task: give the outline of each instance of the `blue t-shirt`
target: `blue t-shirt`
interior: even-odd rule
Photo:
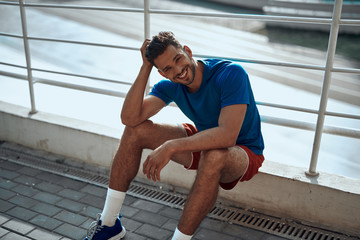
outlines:
[[[198,131],[201,131],[218,126],[218,121],[221,109],[226,106],[237,104],[247,104],[247,111],[240,131],[236,143],[247,147],[258,155],[263,153],[264,144],[261,132],[260,117],[257,109],[247,73],[240,65],[232,61],[217,59],[207,59],[203,61],[204,65],[204,69],[202,81],[200,88],[195,93],[190,93],[187,86],[174,83],[169,80],[163,80],[155,84],[150,94],[158,97],[168,104],[174,101],[186,116],[193,121]]]

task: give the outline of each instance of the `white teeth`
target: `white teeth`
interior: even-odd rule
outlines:
[[[186,69],[183,74],[178,77],[180,78],[184,78],[187,72]]]

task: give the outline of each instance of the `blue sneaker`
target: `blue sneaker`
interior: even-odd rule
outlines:
[[[110,227],[104,225],[103,227],[101,224],[101,219],[100,221],[101,214],[98,214],[97,219],[96,221],[91,224],[89,228],[87,233],[87,237],[83,240],[118,240],[122,239],[125,235],[126,231],[124,227],[122,225],[120,220],[121,216],[121,215],[116,219],[115,224],[114,226]]]

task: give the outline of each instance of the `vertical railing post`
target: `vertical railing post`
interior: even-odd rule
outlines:
[[[31,67],[31,61],[30,50],[28,40],[27,26],[25,9],[23,0],[19,0],[20,11],[22,28],[23,35],[24,47],[26,61],[27,69],[27,73],[29,88],[31,104],[31,109],[30,114],[35,114],[36,112],[34,92],[33,81]]]
[[[149,0],[144,0],[144,39],[150,38],[150,9]],[[145,94],[148,95],[150,91],[150,79],[147,83],[145,91]]]
[[[316,169],[318,158],[322,133],[324,124],[326,108],[327,107],[328,95],[330,84],[334,58],[339,29],[339,25],[341,16],[342,6],[343,0],[336,0],[334,6],[332,20],[328,45],[327,56],[325,70],[324,79],[322,88],[321,97],[318,115],[316,128],[313,146],[311,160],[309,170],[305,172],[309,176],[317,176],[319,172],[316,172]]]

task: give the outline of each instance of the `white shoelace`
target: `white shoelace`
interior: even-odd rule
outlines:
[[[87,231],[87,238],[90,240],[94,237],[93,236],[103,228],[104,227],[98,224],[101,216],[101,214],[98,214],[96,220],[97,221],[92,222],[90,225],[89,229]]]

